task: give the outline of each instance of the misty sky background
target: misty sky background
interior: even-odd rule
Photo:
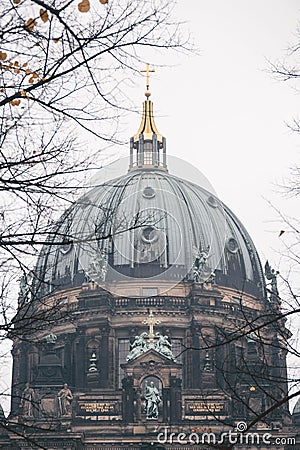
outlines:
[[[151,89],[157,128],[167,139],[167,153],[186,160],[203,173],[208,179],[222,201],[229,206],[246,227],[258,250],[263,266],[268,258],[271,265],[285,276],[289,269],[289,264],[282,256],[291,237],[288,232],[279,237],[280,230],[288,228],[282,223],[274,207],[287,217],[299,220],[299,199],[285,195],[281,186],[289,183],[291,168],[299,163],[300,135],[290,131],[287,125],[299,116],[300,81],[288,82],[278,81],[270,72],[270,64],[287,59],[291,47],[297,43],[297,30],[300,20],[300,6],[298,0],[210,0],[191,0],[187,2],[180,0],[175,10],[178,18],[186,23],[199,50],[198,55],[192,56],[149,54],[149,62],[158,66],[169,65],[165,67],[157,67],[155,74],[151,76]],[[137,76],[133,82],[128,84],[128,95],[133,98],[138,109],[143,100],[144,80]],[[139,121],[132,113],[124,123],[124,133],[130,136],[136,132]],[[290,326],[299,345],[300,316],[294,317]],[[299,267],[290,277],[295,289],[299,289]],[[299,376],[300,367],[297,358],[292,358],[289,362]],[[288,61],[300,64],[300,57],[296,54],[289,57]],[[128,155],[125,148],[120,154]]]
[[[288,198],[281,193],[280,185],[288,181],[291,167],[299,162],[300,136],[290,131],[286,125],[299,115],[300,95],[296,93],[297,82],[279,82],[269,72],[269,63],[284,59],[288,52],[288,48],[297,42],[296,32],[300,17],[300,5],[298,0],[178,0],[174,15],[186,24],[192,35],[199,50],[197,56],[171,52],[146,52],[144,60],[156,66],[156,72],[151,78],[152,101],[158,130],[167,138],[167,153],[190,162],[206,176],[222,201],[238,216],[250,234],[258,250],[263,264],[268,258],[271,265],[285,272],[286,266],[281,257],[283,246],[281,241],[289,236],[277,237],[282,226],[270,202],[286,215],[299,218],[299,202],[297,198]],[[125,82],[127,93],[139,111],[144,98],[144,79],[139,74]],[[128,140],[137,131],[140,121],[138,114],[131,112],[120,119],[120,131],[124,140]],[[122,157],[128,155],[129,146],[107,150],[104,156],[109,158],[110,153]],[[4,381],[2,369],[2,383],[9,387],[10,381],[6,374]],[[293,325],[299,328],[299,319]]]

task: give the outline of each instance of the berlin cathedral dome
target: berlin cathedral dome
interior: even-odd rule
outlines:
[[[83,280],[96,282],[108,290],[115,290],[118,295],[126,294],[126,284],[134,279],[152,282],[154,287],[160,282],[175,284],[182,280],[191,280],[203,282],[213,281],[219,285],[246,292],[262,299],[265,294],[265,281],[258,254],[249,235],[239,220],[214,194],[196,184],[173,175],[168,170],[166,150],[166,140],[158,131],[154,122],[152,101],[146,100],[144,106],[142,121],[138,132],[131,140],[129,169],[127,174],[99,185],[80,198],[63,216],[49,237],[49,244],[42,250],[37,267],[38,281],[43,280],[42,286],[38,287],[39,295],[81,285]],[[134,296],[143,295],[137,289]],[[116,283],[120,283],[122,287],[118,291]]]
[[[194,444],[220,444],[218,448],[227,448],[225,435],[229,432],[245,432],[250,422],[258,436],[270,432],[284,436],[292,420],[286,404],[265,416],[264,412],[287,394],[285,338],[288,334],[285,324],[267,320],[279,311],[280,305],[275,271],[267,263],[264,270],[251,238],[239,220],[214,192],[169,172],[166,141],[154,122],[153,106],[148,85],[140,127],[130,141],[129,168],[124,175],[96,185],[68,209],[49,233],[48,242],[40,253],[29,290],[24,285],[19,296],[20,316],[30,324],[30,332],[23,338],[14,338],[11,420],[17,429],[27,427],[31,441],[50,449],[136,450],[150,448],[181,449],[178,435],[186,435],[185,448],[194,448]],[[0,436],[0,440],[6,449],[24,449],[24,439],[11,431]],[[212,442],[203,441],[209,429]],[[234,448],[245,448],[242,442]],[[256,449],[256,444],[246,448]]]
[[[151,164],[131,167],[128,174],[95,188],[77,202],[63,217],[51,235],[54,243],[61,240],[61,236],[66,236],[66,241],[64,245],[51,246],[47,245],[42,252],[37,267],[39,278],[44,280],[43,294],[80,285],[84,278],[106,285],[111,289],[110,283],[130,281],[134,278],[156,283],[160,281],[176,281],[198,278],[203,281],[213,276],[217,284],[241,290],[260,297],[264,296],[264,277],[258,255],[249,235],[235,215],[215,196],[198,186],[168,173],[166,166]],[[201,264],[201,254],[205,266],[197,268],[195,264]]]

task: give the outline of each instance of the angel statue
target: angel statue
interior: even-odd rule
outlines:
[[[271,294],[277,297],[279,296],[279,293],[277,285],[277,277],[279,273],[279,272],[271,268],[268,261],[266,261],[265,266],[265,275],[267,279],[271,281]]]

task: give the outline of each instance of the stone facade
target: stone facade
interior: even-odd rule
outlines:
[[[166,295],[145,298],[139,297],[118,297],[111,295],[92,283],[76,290],[61,292],[55,298],[68,298],[62,304],[62,317],[51,330],[56,339],[49,339],[49,330],[39,331],[30,342],[15,341],[14,346],[14,370],[11,420],[20,431],[34,423],[35,430],[31,438],[51,449],[80,449],[127,448],[140,448],[152,442],[157,446],[166,438],[158,433],[193,433],[201,435],[209,430],[219,437],[223,431],[234,430],[240,422],[248,423],[272,405],[272,398],[280,399],[286,391],[285,378],[285,354],[274,354],[271,346],[265,345],[268,341],[281,338],[272,327],[264,328],[261,342],[249,333],[249,324],[271,312],[266,303],[244,294],[237,303],[235,291],[214,285],[206,285],[183,281]],[[149,316],[149,307],[160,323],[154,326],[156,331],[168,336],[173,345],[174,361],[151,349],[131,361],[126,361],[133,338],[148,329],[144,322]],[[259,422],[253,428],[257,434],[270,433],[275,436],[290,436],[292,424],[288,408],[284,406]],[[159,413],[157,419],[146,418],[144,407],[145,383],[153,381],[160,394]],[[58,394],[65,382],[72,394],[69,414],[62,413]],[[19,404],[27,381],[34,392],[33,406],[29,414]],[[9,431],[8,448],[28,448],[28,444]],[[228,337],[244,327],[246,331],[231,341]],[[163,446],[170,447],[169,439]]]
[[[287,393],[286,342],[290,335],[283,320],[274,320],[280,310],[276,274],[267,264],[265,272],[271,286],[267,295],[266,282],[258,255],[249,235],[233,213],[212,194],[196,185],[168,174],[166,155],[166,141],[154,124],[152,103],[147,96],[141,126],[130,142],[130,165],[128,174],[94,189],[69,209],[54,228],[61,242],[61,235],[69,237],[62,243],[56,242],[54,233],[40,255],[30,288],[31,298],[20,296],[13,343],[12,405],[9,419],[1,418],[0,448],[15,450],[40,447],[52,450],[117,450],[164,449],[199,448],[232,448],[230,437],[233,432],[239,440],[234,447],[240,449],[283,449],[297,433],[284,399]],[[77,248],[69,236],[75,230]],[[147,336],[148,344],[139,343],[139,337]],[[281,407],[273,409],[274,404],[282,402]],[[248,426],[251,433],[246,444]],[[268,435],[272,442],[262,441]]]

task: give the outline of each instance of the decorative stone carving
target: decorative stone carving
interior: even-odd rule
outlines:
[[[57,395],[58,399],[59,410],[60,416],[70,416],[72,411],[71,409],[71,405],[73,398],[73,396],[71,390],[69,389],[67,384],[65,383],[63,387],[59,392]]]
[[[135,336],[135,341],[131,344],[131,348],[129,353],[127,356],[126,360],[129,361],[135,359],[143,353],[148,350],[146,341],[145,338],[149,335],[145,332],[144,332],[139,336]]]
[[[157,352],[154,348],[150,348],[147,352],[143,352],[139,357],[120,366],[124,371],[125,377],[122,381],[123,391],[123,417],[125,421],[138,421],[142,418],[149,420],[161,420],[168,422],[172,415],[172,420],[177,422],[181,420],[181,383],[174,385],[175,379],[177,380],[181,375],[181,371],[182,365],[169,358],[164,355]],[[132,380],[132,390],[126,388],[127,384],[127,380]],[[158,339],[150,343],[156,345]],[[134,411],[134,417],[132,417],[131,411]],[[160,333],[156,333],[156,337]],[[172,379],[172,387],[170,384]]]
[[[175,358],[172,351],[172,345],[168,339],[168,336],[164,335],[164,336],[158,333],[155,334],[158,336],[158,340],[156,344],[155,350],[159,353],[165,356],[170,359],[175,360]]]
[[[189,274],[189,278],[196,282],[203,283],[208,281],[214,283],[214,279],[215,275],[212,269],[207,263],[209,256],[210,246],[207,246],[206,249],[201,250],[195,247],[194,247],[193,251],[193,255],[194,263],[191,270]]]
[[[92,279],[96,278],[99,281],[105,281],[108,269],[108,253],[105,249],[101,249],[99,254],[98,252],[97,254],[97,258],[99,259],[96,259],[89,264],[88,271],[89,274]]]
[[[22,409],[23,416],[30,417],[34,417],[34,405],[36,401],[36,395],[34,389],[29,386],[31,385],[27,382],[25,386],[25,388],[22,393],[21,399],[20,406]]]
[[[31,299],[31,287],[33,276],[32,272],[31,271],[26,274],[24,272],[23,276],[20,278],[19,289],[19,300],[22,302],[26,303],[30,301]]]
[[[168,336],[160,334],[159,332],[154,333],[154,325],[160,324],[160,320],[154,316],[151,310],[147,319],[143,321],[143,324],[150,326],[148,332],[144,332],[139,336],[135,336],[135,339],[131,346],[130,352],[127,356],[127,362],[131,361],[135,359],[144,353],[152,349],[156,351],[162,355],[174,361],[176,361],[172,351],[172,345],[169,340]]]
[[[265,275],[267,279],[271,281],[271,300],[274,300],[274,296],[278,301],[279,293],[277,283],[277,277],[279,273],[279,272],[271,268],[268,261],[266,261],[265,266]]]
[[[145,384],[144,396],[145,400],[145,411],[147,419],[157,419],[159,414],[159,411],[158,406],[161,401],[160,395],[157,387],[155,386],[153,381],[151,381],[149,385],[146,379]]]
[[[142,354],[152,349],[156,351],[162,355],[175,362],[175,357],[172,351],[172,345],[169,340],[168,336],[163,336],[158,332],[151,337],[147,332],[143,332],[140,336],[136,336],[134,341],[131,345],[130,351],[126,358],[127,362],[134,360]]]
[[[46,336],[46,340],[47,344],[53,344],[53,345],[55,344],[57,340],[57,336],[55,334],[51,333],[50,334]]]

